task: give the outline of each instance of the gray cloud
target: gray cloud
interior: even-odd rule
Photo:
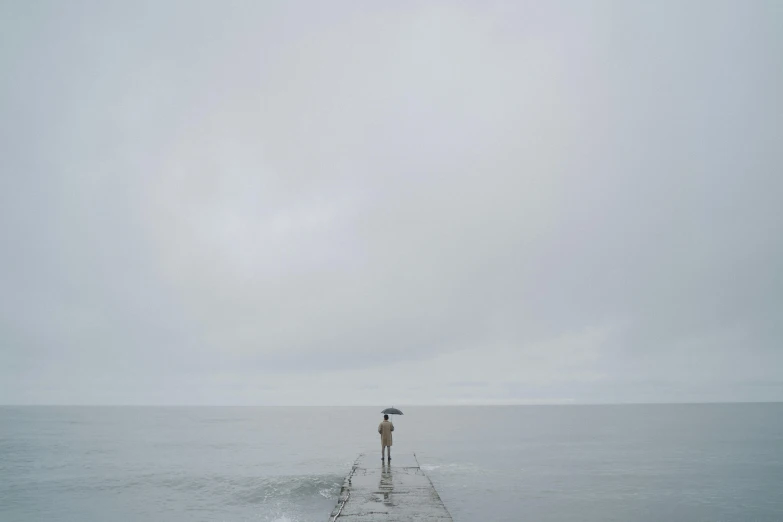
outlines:
[[[356,3],[273,6],[187,2],[137,6],[45,3],[0,6],[0,61],[6,76],[0,90],[0,403],[123,403],[294,404],[782,400],[783,222],[780,207],[783,185],[780,11],[774,2],[609,5],[470,3],[453,7],[404,2],[393,8]]]

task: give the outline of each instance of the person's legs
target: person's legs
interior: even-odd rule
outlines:
[[[385,447],[382,443],[382,455],[381,460],[383,461],[385,457]]]

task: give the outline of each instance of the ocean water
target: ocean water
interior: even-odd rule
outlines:
[[[783,520],[783,404],[447,407],[402,407],[406,415],[397,417],[393,452],[415,452],[456,521],[744,521],[777,522]],[[0,521],[10,521],[327,521],[343,480],[359,452],[380,452],[377,429],[380,408],[80,407],[0,407]]]

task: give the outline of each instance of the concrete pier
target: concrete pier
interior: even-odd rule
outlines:
[[[330,522],[376,521],[393,522],[452,522],[451,517],[430,480],[421,469],[415,455],[393,454],[391,464],[382,464],[379,456],[360,455],[346,478],[336,506],[329,518]]]

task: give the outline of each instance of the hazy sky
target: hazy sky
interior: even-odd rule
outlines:
[[[414,404],[783,400],[783,2],[763,2],[412,2],[0,1],[0,404]]]

